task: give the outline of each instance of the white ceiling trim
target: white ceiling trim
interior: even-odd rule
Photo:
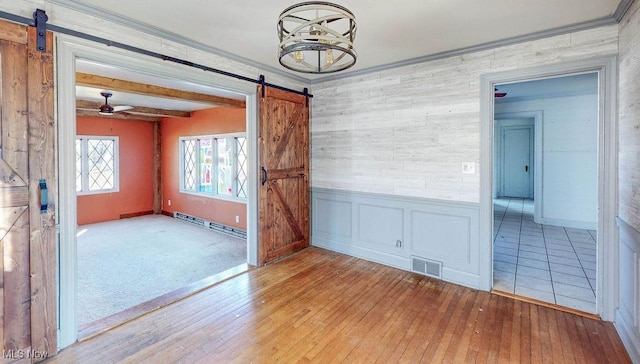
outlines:
[[[616,10],[613,15],[617,22],[619,23],[627,12],[635,0],[622,0],[619,4]]]
[[[193,40],[188,38],[153,26],[147,25],[126,17],[72,0],[49,0],[49,2],[117,24],[189,47],[207,52],[267,71],[271,72],[295,81],[310,84],[318,84],[323,82],[364,75],[371,73],[459,55],[535,40],[618,23],[626,13],[635,0],[621,0],[613,15],[594,20],[576,24],[542,31],[486,43],[414,58],[402,61],[355,71],[339,73],[320,78],[312,79],[292,74],[284,70],[263,64],[252,60]]]
[[[312,84],[316,84],[348,77],[364,75],[370,73],[417,64],[440,59],[476,52],[492,49],[524,42],[531,41],[599,27],[614,24],[618,22],[613,16],[611,16],[568,26],[557,28],[547,30],[486,43],[433,54],[415,58],[380,66],[368,68],[356,71],[332,75],[325,77],[308,81]]]

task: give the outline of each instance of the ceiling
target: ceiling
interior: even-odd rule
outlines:
[[[396,64],[439,54],[496,42],[506,42],[512,38],[539,34],[569,27],[612,22],[618,8],[629,4],[631,0],[510,0],[396,0],[392,1],[368,0],[334,0],[352,11],[356,17],[358,29],[355,41],[358,58],[355,66],[342,74]],[[145,1],[117,0],[50,0],[53,2],[172,39],[197,46],[281,73],[285,72],[299,79],[313,80],[327,75],[309,75],[287,70],[278,64],[276,23],[280,12],[300,0],[246,0],[233,2],[220,0]]]
[[[100,105],[106,101],[100,92],[105,91],[113,93],[107,102],[112,106],[125,105],[134,106],[134,108],[122,113],[116,113],[115,117],[126,119],[139,119],[141,115],[150,121],[157,121],[160,116],[175,116],[186,115],[190,112],[219,106],[223,104],[213,101],[217,98],[230,101],[244,102],[246,96],[228,91],[208,86],[186,82],[181,80],[158,77],[108,65],[93,61],[78,59],[76,63],[76,95],[78,115],[87,116],[96,116]],[[89,84],[82,81],[82,75],[89,77],[99,76],[98,80]],[[154,92],[154,90],[148,90],[150,86],[157,86],[169,96],[162,95],[163,92]],[[119,88],[112,80],[121,80],[128,85]],[[176,114],[171,111],[178,111],[187,112],[187,114]],[[144,91],[136,90],[136,84]],[[202,97],[198,101],[198,95]],[[180,92],[185,92],[181,96]],[[211,96],[212,100],[206,96]]]
[[[501,0],[452,0],[446,1],[426,0],[364,1],[347,0],[335,2],[350,9],[356,16],[358,27],[355,44],[359,59],[354,67],[339,74],[346,75],[416,61],[440,54],[493,43],[507,42],[514,37],[524,37],[573,26],[611,22],[615,13],[628,4],[631,0],[602,0],[598,1],[568,0],[505,1]],[[108,2],[93,0],[51,0],[63,5],[152,33],[199,47],[305,81],[313,82],[327,76],[303,74],[285,69],[278,64],[276,23],[281,10],[299,1],[269,0],[247,0],[240,2],[213,0],[156,1],[152,6],[136,1],[112,0]],[[77,85],[76,90],[77,99],[101,103],[105,101],[99,94],[104,90],[113,92],[109,104],[173,110],[191,111],[218,106],[214,103],[190,101],[111,89],[108,85]],[[245,96],[214,88],[132,72],[93,62],[78,60],[77,65],[78,72],[218,96],[243,101]],[[503,102],[509,99],[584,93],[591,92],[589,77],[583,75],[568,79],[563,78],[499,86],[501,92],[507,92],[507,97],[497,102]]]

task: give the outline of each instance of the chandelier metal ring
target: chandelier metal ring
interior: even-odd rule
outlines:
[[[357,57],[353,44],[357,28],[354,15],[347,9],[339,5],[327,2],[317,1],[310,1],[291,6],[284,10],[280,15],[277,28],[280,41],[279,48],[279,61],[282,66],[295,71],[307,73],[329,73],[344,70],[354,65]]]

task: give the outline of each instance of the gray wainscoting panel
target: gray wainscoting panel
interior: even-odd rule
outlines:
[[[479,288],[479,206],[475,203],[461,202],[337,190],[320,188],[312,188],[312,245],[411,271],[411,256],[442,262],[442,279],[474,288]]]
[[[470,264],[470,251],[471,247],[470,232],[470,219],[466,217],[420,212],[422,211],[412,211],[412,249],[415,255],[425,256],[429,255],[440,260],[449,260],[453,262],[459,262],[466,265]]]
[[[620,277],[619,296],[619,307],[616,316],[615,325],[630,355],[634,362],[640,362],[640,292],[637,291],[640,286],[640,233],[624,221],[618,218],[617,223],[619,230],[619,273]]]
[[[315,232],[329,236],[333,236],[343,238],[352,238],[352,203],[350,202],[337,201],[328,199],[319,198],[315,200],[313,205],[314,213],[328,218],[316,220]]]
[[[393,254],[401,254],[404,237],[404,212],[402,208],[390,207],[360,203],[357,206],[358,225],[357,226],[358,238],[356,243],[366,248],[375,249]]]

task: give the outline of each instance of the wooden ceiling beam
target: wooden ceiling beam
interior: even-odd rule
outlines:
[[[159,122],[163,119],[160,117],[139,115],[134,115],[123,112],[117,112],[110,116],[108,115],[101,115],[96,112],[98,111],[93,111],[78,109],[76,112],[76,117],[88,117],[110,119],[129,120],[133,120],[153,122]]]
[[[165,117],[173,117],[188,118],[191,116],[191,112],[187,111],[174,110],[170,110],[146,107],[134,106],[134,108],[126,111],[126,113],[130,114],[139,115],[158,116]],[[76,100],[76,109],[78,110],[97,111],[103,103],[102,102],[98,102],[83,100]],[[121,106],[122,105],[114,104],[109,103],[112,107]]]
[[[107,89],[113,91],[118,91],[153,96],[182,100],[198,102],[203,102],[222,106],[238,108],[245,108],[246,104],[244,100],[238,100],[217,96],[193,92],[140,83],[125,80],[77,72],[76,75],[76,84],[82,86],[98,87]]]

